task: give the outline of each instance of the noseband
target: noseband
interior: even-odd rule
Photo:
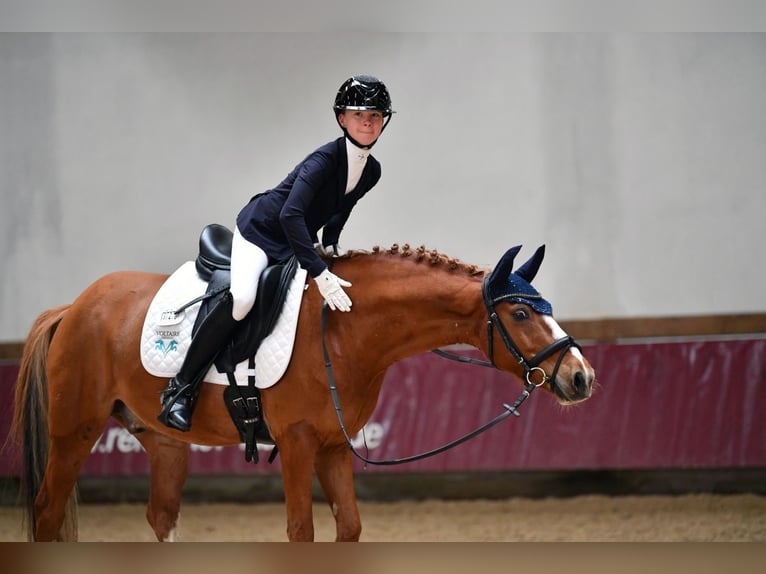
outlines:
[[[397,459],[379,460],[371,460],[360,454],[354,447],[345,425],[325,336],[328,310],[327,304],[323,302],[321,321],[321,334],[324,360],[328,378],[329,387],[341,429],[348,445],[354,455],[367,464],[380,465],[392,465],[415,461],[441,453],[470,439],[485,431],[511,415],[520,416],[518,408],[530,395],[532,391],[550,381],[552,390],[560,366],[564,357],[571,347],[581,349],[580,345],[570,336],[563,337],[555,341],[527,360],[512,338],[496,311],[496,304],[513,296],[507,294],[502,297],[493,299],[489,293],[488,277],[484,277],[482,288],[483,300],[489,316],[487,324],[489,362],[437,349],[431,351],[439,356],[459,362],[498,369],[494,357],[494,328],[498,331],[507,349],[524,369],[525,388],[513,405],[503,404],[505,411],[487,423],[462,437],[440,447],[417,455]],[[553,370],[550,376],[539,366],[544,360],[558,352],[559,354]],[[536,372],[542,379],[537,382],[533,381]],[[530,298],[529,294],[520,296]]]

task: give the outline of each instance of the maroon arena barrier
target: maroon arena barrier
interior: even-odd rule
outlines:
[[[562,408],[546,393],[537,390],[521,407],[521,418],[510,417],[477,438],[435,457],[395,467],[367,466],[367,472],[448,472],[542,470],[651,469],[766,467],[766,338],[585,345],[584,351],[596,369],[598,383],[591,400],[576,407]],[[516,379],[498,371],[454,363],[426,353],[398,363],[389,370],[377,409],[363,434],[353,441],[363,454],[372,459],[398,458],[429,450],[462,435],[503,412],[503,403],[513,403],[523,389]],[[148,474],[148,462],[137,442],[124,430],[111,423],[95,446],[82,475],[93,476]],[[278,473],[279,457],[272,466],[265,461],[271,447],[262,449],[260,464],[246,463],[239,447],[193,447],[190,472],[201,474]],[[0,364],[0,436],[6,437],[10,423],[14,382],[18,369],[16,364]],[[17,470],[7,451],[0,459],[0,476],[14,476]]]

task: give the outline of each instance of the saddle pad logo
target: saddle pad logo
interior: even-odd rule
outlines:
[[[164,339],[157,339],[155,343],[155,350],[160,351],[165,357],[169,352],[178,350],[178,342],[174,339],[169,341],[166,346]]]

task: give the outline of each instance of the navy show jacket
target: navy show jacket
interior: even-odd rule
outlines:
[[[283,261],[295,254],[302,267],[314,278],[327,268],[313,246],[318,240],[318,232],[322,227],[322,245],[329,246],[337,243],[341,232],[354,206],[379,180],[381,173],[380,164],[373,156],[369,155],[359,181],[351,192],[345,193],[348,174],[348,161],[345,137],[341,137],[322,146],[310,154],[294,168],[282,182],[274,188],[253,197],[238,214],[236,222],[238,230],[245,239],[259,246],[275,262]]]

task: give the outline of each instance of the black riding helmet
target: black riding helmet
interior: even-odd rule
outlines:
[[[340,124],[337,115],[346,110],[373,110],[381,112],[386,120],[381,131],[387,126],[394,112],[391,107],[391,99],[388,91],[384,83],[376,77],[368,75],[357,75],[349,78],[342,84],[337,93],[333,107],[335,119]],[[346,129],[340,126],[347,138],[358,147],[363,147],[371,148],[377,140],[368,146],[363,146],[350,137]]]

